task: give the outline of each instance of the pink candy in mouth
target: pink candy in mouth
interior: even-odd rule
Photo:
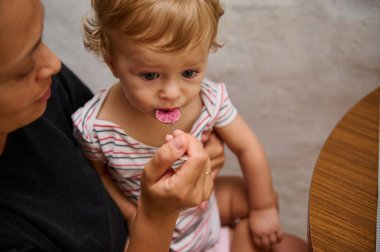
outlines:
[[[176,109],[157,109],[156,112],[156,118],[161,122],[167,124],[171,124],[175,123],[179,120],[180,116],[180,112],[178,108],[174,108]]]

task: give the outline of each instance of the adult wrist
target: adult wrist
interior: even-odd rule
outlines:
[[[154,208],[150,206],[147,206],[142,202],[141,197],[138,201],[136,211],[136,216],[139,215],[143,218],[151,222],[158,223],[163,223],[172,221],[176,221],[180,212],[179,210],[177,211],[162,211],[158,208]]]

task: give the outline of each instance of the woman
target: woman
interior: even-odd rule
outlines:
[[[77,149],[72,136],[70,115],[92,95],[89,91],[65,66],[60,71],[61,63],[42,41],[44,11],[40,0],[0,0],[0,206],[0,251],[14,250],[31,251],[120,251],[124,249],[126,233],[122,217],[111,199],[104,189],[98,177]],[[142,193],[138,203],[137,214],[129,239],[128,251],[167,251],[179,211],[190,206],[195,206],[209,197],[212,187],[212,176],[206,175],[211,170],[209,156],[197,140],[184,133],[162,146],[145,168],[142,180]],[[198,154],[196,159],[191,156],[182,168],[183,172],[174,176],[165,172],[167,168],[187,150]],[[217,151],[216,156],[222,152]]]

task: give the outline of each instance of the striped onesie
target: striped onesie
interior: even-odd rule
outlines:
[[[105,162],[113,180],[128,198],[132,202],[137,203],[140,191],[140,180],[143,168],[147,162],[151,159],[158,148],[146,145],[136,140],[126,132],[115,124],[108,121],[100,120],[96,118],[103,103],[108,93],[109,89],[101,91],[96,95],[81,108],[74,113],[72,117],[74,124],[74,135],[78,142],[85,156],[91,160]],[[199,251],[203,251],[218,242],[220,229],[220,220],[215,196],[213,193],[207,205],[207,210],[201,210],[197,207],[188,209],[182,212],[177,221],[170,248],[170,251],[189,251],[194,252]],[[224,83],[215,83],[205,79],[202,84],[201,91],[201,96],[203,103],[201,114],[191,129],[191,134],[200,140],[202,133],[215,127],[223,127],[232,121],[235,117],[237,113],[236,109],[229,99]]]

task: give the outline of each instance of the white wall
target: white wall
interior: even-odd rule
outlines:
[[[224,0],[226,15],[221,19],[220,40],[225,46],[210,57],[208,77],[217,81],[224,81],[236,106],[263,142],[271,165],[275,185],[280,197],[281,216],[284,229],[305,238],[307,234],[307,208],[309,187],[314,166],[324,142],[335,125],[348,109],[366,94],[380,85],[380,0]],[[45,41],[72,70],[95,91],[115,81],[106,67],[83,49],[80,31],[81,16],[88,10],[89,0],[44,0],[46,10]],[[228,152],[228,159],[223,174],[241,174],[236,159]]]

